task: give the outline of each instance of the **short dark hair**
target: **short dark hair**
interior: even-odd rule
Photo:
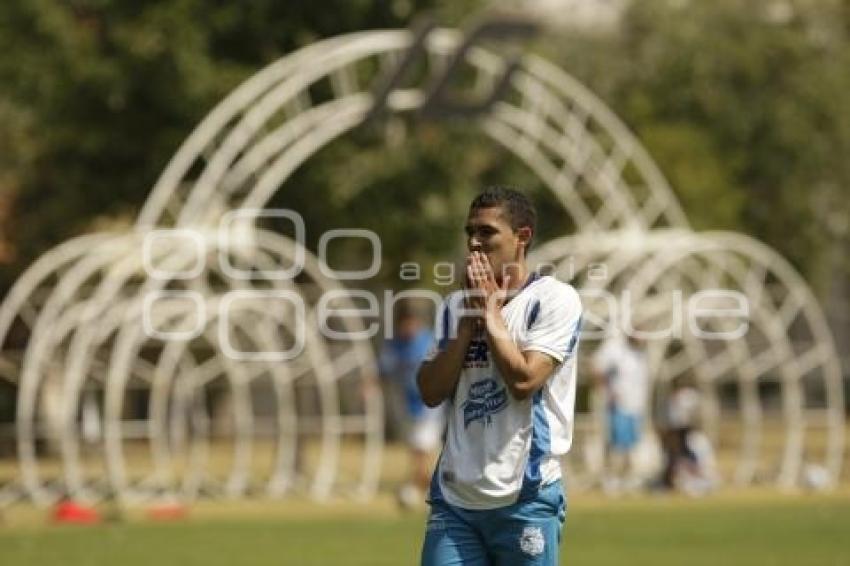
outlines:
[[[501,206],[504,211],[513,231],[523,227],[530,227],[532,231],[532,240],[536,230],[537,213],[530,199],[520,191],[506,186],[490,186],[474,198],[470,206],[470,212],[477,209]],[[529,239],[529,248],[532,243]]]

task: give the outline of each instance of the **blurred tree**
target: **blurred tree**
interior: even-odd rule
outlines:
[[[620,32],[613,35],[573,35],[548,45],[547,50],[601,95],[632,126],[671,181],[695,227],[736,229],[753,234],[779,250],[824,290],[834,266],[832,248],[848,249],[850,208],[850,84],[849,3],[845,1],[752,2],[745,0],[688,1],[648,0],[632,3],[624,16]]]
[[[74,234],[90,231],[93,223],[106,216],[129,225],[157,177],[177,147],[206,113],[237,84],[271,61],[317,39],[365,29],[403,27],[424,10],[435,12],[440,21],[457,24],[462,9],[470,10],[478,2],[438,0],[287,2],[260,0],[241,3],[221,1],[169,0],[138,2],[131,0],[11,0],[0,3],[0,203],[0,269],[0,294],[36,255]]]
[[[0,294],[23,267],[48,247],[105,221],[130,223],[160,171],[197,122],[232,88],[267,63],[317,39],[362,29],[405,26],[423,10],[432,10],[442,24],[457,25],[486,3],[482,0],[425,0],[297,2],[258,0],[247,3],[192,0],[10,0],[0,4],[0,265]],[[782,2],[647,0],[631,4],[616,35],[585,36],[575,32],[548,37],[539,47],[596,90],[633,127],[672,182],[696,228],[738,228],[763,239],[786,255],[808,275],[823,280],[846,255],[825,259],[836,242],[848,249],[850,209],[850,108],[850,48],[850,1],[840,0]],[[534,177],[504,151],[462,126],[404,124],[404,142],[395,145],[368,127],[329,145],[296,173],[274,203],[299,209],[308,220],[308,235],[315,239],[325,228],[358,225],[385,233],[386,279],[402,260],[436,261],[462,242],[457,226],[474,187],[487,182],[534,183]],[[546,191],[536,191],[543,213],[540,240],[570,230]]]

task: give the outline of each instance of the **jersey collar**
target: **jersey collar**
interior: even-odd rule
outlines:
[[[521,293],[534,282],[540,278],[540,274],[536,271],[532,271],[529,275],[524,284],[512,294],[509,293],[505,305]]]

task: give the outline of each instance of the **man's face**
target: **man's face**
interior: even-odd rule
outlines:
[[[477,251],[483,252],[487,257],[498,282],[502,280],[502,270],[505,264],[522,262],[520,245],[521,239],[519,232],[514,232],[500,205],[495,207],[473,209],[469,214],[465,228],[468,252]]]

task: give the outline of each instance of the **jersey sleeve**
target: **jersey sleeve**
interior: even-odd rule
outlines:
[[[581,330],[582,308],[578,295],[572,287],[564,285],[540,297],[532,307],[532,311],[538,311],[529,321],[528,326],[519,344],[521,351],[537,351],[547,354],[560,363],[574,355],[577,348]]]

